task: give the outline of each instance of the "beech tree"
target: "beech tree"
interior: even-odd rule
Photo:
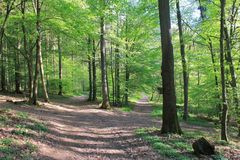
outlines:
[[[161,132],[164,133],[175,133],[180,134],[182,133],[178,120],[176,105],[176,95],[175,91],[174,74],[174,62],[173,49],[170,30],[171,30],[170,13],[169,0],[159,0],[159,11],[160,23],[161,33],[162,55],[162,71],[163,95],[163,107],[162,128]]]

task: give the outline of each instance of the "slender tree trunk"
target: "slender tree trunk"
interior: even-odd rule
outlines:
[[[31,102],[33,105],[37,105],[37,100],[38,90],[38,86],[39,70],[40,70],[39,63],[39,54],[36,55],[36,60],[35,73],[33,83],[33,88],[32,95],[33,93],[32,97]],[[39,43],[37,43],[37,47],[36,47],[37,49],[35,50],[39,50]]]
[[[129,83],[130,75],[128,61],[129,56],[128,58],[128,53],[126,53],[126,57],[125,72],[125,104],[128,105],[128,103],[129,99],[128,101],[129,95]],[[126,47],[127,49],[129,48],[127,47]]]
[[[163,94],[163,117],[162,128],[161,132],[164,133],[172,133],[181,134],[182,132],[178,121],[176,103],[175,83],[174,82],[174,62],[173,49],[170,30],[171,30],[170,15],[170,13],[169,0],[158,0],[159,6],[159,12],[161,31],[162,53],[162,72]]]
[[[63,88],[62,85],[62,54],[61,43],[61,39],[62,38],[58,37],[58,47],[59,61],[59,90],[58,95],[63,95],[62,88]]]
[[[37,33],[36,48],[36,59],[35,74],[33,84],[33,97],[31,102],[33,105],[37,105],[38,86],[38,81],[40,69],[41,69],[40,64],[41,48],[41,30],[40,17],[41,7],[40,0],[36,0],[36,12],[37,18],[36,27],[37,31],[38,35]]]
[[[46,40],[45,47],[45,51],[47,55],[46,56],[46,71],[47,69],[46,78],[46,85],[48,93],[49,93],[49,75],[48,71],[49,67],[49,57],[50,51],[49,47],[50,49],[49,40],[49,35],[50,34],[46,33],[46,37],[45,42]]]
[[[116,98],[116,105],[119,106],[121,102],[120,95],[120,60],[119,49],[119,45],[116,45],[115,54],[115,84],[116,90],[115,88]]]
[[[232,39],[234,35],[234,32],[236,32],[236,19],[235,21],[238,12],[239,6],[240,5],[236,6],[237,1],[235,0],[234,0],[231,8],[230,25],[230,33],[228,33],[228,30],[226,24],[225,25],[224,32],[225,30],[225,36],[227,52],[227,61],[229,66],[231,77],[231,81],[230,83],[232,88],[233,94],[233,99],[235,107],[238,116],[239,114],[240,116],[239,105],[240,107],[239,100],[238,87],[237,83],[236,72],[233,61],[232,52]],[[238,117],[237,118],[239,132],[238,135],[240,138],[240,118]]]
[[[91,55],[91,40],[89,37],[88,42],[88,66],[89,80],[89,96],[88,101],[92,101],[93,99],[93,89],[92,85],[93,87],[92,76],[92,59],[90,53]]]
[[[28,83],[29,97],[29,101],[32,101],[33,97],[33,86],[34,82],[32,81],[34,81],[33,74],[33,65],[32,61],[28,61],[27,63],[28,73]]]
[[[96,80],[97,82],[96,69],[96,51],[95,44],[95,40],[93,40],[92,43],[93,47],[92,56],[92,75],[93,73],[92,80],[92,94],[93,94],[92,96],[92,100],[95,101],[97,100],[97,94],[96,96],[97,92],[97,87]]]
[[[113,99],[112,97],[113,103],[115,105],[116,105],[115,96],[115,87],[114,72],[114,64],[113,51],[113,47],[111,43],[110,53],[111,59],[111,71],[112,85],[112,95]]]
[[[24,54],[25,56],[24,57],[27,62],[28,74],[28,86],[29,94],[28,98],[29,96],[29,100],[30,102],[33,98],[33,55],[32,50],[28,50],[27,41],[27,34],[25,24],[25,15],[26,5],[26,1],[24,0],[22,0],[21,3],[22,20],[22,24],[23,40]]]
[[[225,68],[224,51],[224,34],[225,16],[225,9],[226,1],[224,0],[220,0],[221,4],[221,17],[220,34],[220,58],[221,72],[221,76],[222,94],[222,109],[221,126],[221,140],[223,140],[228,141],[227,130],[227,124],[228,106],[226,90],[225,75]]]
[[[2,51],[1,54],[2,52],[1,57],[1,90],[2,92],[6,92],[6,70],[5,69],[6,63],[5,59],[6,59],[5,55]]]
[[[182,22],[182,18],[180,9],[179,0],[177,0],[176,4],[177,12],[178,24],[179,32],[180,46],[182,62],[183,73],[184,89],[184,111],[183,118],[185,121],[187,120],[189,116],[188,109],[188,77],[187,64],[185,54],[185,44],[183,36]]]
[[[42,85],[44,98],[45,102],[49,102],[49,97],[47,91],[45,78],[44,71],[43,61],[42,54],[42,37],[41,22],[40,18],[41,10],[41,4],[42,6],[41,0],[37,0],[37,30],[38,34],[37,43],[37,56],[39,57],[38,61],[39,59],[39,66],[41,78]]]
[[[106,58],[106,50],[105,33],[105,25],[104,16],[102,16],[101,19],[101,25],[100,23],[101,29],[100,43],[101,53],[101,64],[102,80],[102,100],[101,107],[99,108],[106,109],[110,108],[109,100],[108,95],[109,91],[108,90],[107,79],[107,75]]]
[[[44,73],[44,69],[42,57],[42,50],[41,43],[41,39],[42,37],[40,32],[39,41],[40,41],[39,44],[40,42],[39,47],[40,47],[38,51],[39,53],[38,52],[39,56],[39,63],[41,78],[42,85],[43,91],[45,102],[49,102],[49,98],[46,85],[45,77]]]
[[[231,83],[230,83],[233,90],[234,103],[237,108],[239,105],[239,98],[237,90],[237,82],[235,70],[233,61],[232,54],[231,42],[228,32],[227,28],[225,26],[224,30],[226,39],[227,57],[227,61],[229,66],[231,78]]]
[[[129,66],[129,62],[128,64],[129,58],[128,54],[129,48],[128,44],[128,40],[126,37],[126,43],[125,41],[126,45],[125,43],[126,47],[126,57],[125,72],[125,105],[128,105],[129,91],[129,81],[130,77]],[[128,33],[128,20],[126,17],[126,36]]]
[[[15,93],[20,94],[21,92],[20,88],[21,82],[21,76],[20,71],[21,73],[20,68],[20,55],[19,50],[17,53],[16,51],[15,58]],[[18,41],[18,48],[20,51],[21,47],[21,43],[19,39]]]

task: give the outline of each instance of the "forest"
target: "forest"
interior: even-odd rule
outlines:
[[[0,160],[133,160],[240,160],[240,81],[239,77],[240,73],[240,0],[0,0]]]

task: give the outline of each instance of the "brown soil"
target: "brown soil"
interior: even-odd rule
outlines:
[[[135,129],[143,127],[159,127],[160,123],[158,120],[151,118],[149,113],[153,109],[143,102],[140,102],[131,113],[124,113],[116,109],[109,111],[98,109],[98,105],[86,102],[86,97],[79,97],[57,100],[49,104],[43,104],[43,106],[38,108],[26,105],[15,105],[6,101],[6,99],[11,99],[11,97],[1,96],[0,99],[0,108],[10,108],[17,111],[24,111],[37,118],[47,123],[49,126],[50,131],[43,137],[33,137],[33,143],[39,147],[39,151],[34,159],[45,160],[115,160],[132,160],[137,159],[156,160],[167,159],[161,157],[145,142],[140,138],[135,135]]]

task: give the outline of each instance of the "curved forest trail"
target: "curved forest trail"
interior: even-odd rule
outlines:
[[[15,105],[2,101],[8,99],[7,97],[1,97],[0,102],[1,107],[6,107],[14,110],[27,112],[41,120],[46,122],[49,126],[49,133],[45,134],[43,139],[36,138],[33,143],[39,147],[38,155],[36,155],[36,159],[43,160],[85,160],[89,159],[93,160],[131,160],[136,159],[157,160],[164,159],[140,138],[135,135],[135,129],[143,127],[159,127],[160,123],[157,119],[153,119],[150,114],[152,109],[144,99],[139,102],[131,113],[124,113],[115,108],[111,111],[108,111],[97,109],[99,105],[86,102],[86,97],[76,97],[56,100],[50,104],[43,104],[44,107],[33,108],[26,105]]]

